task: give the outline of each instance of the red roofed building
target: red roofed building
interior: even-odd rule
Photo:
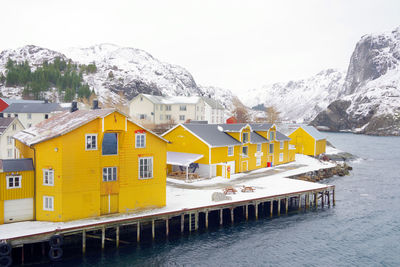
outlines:
[[[237,119],[233,116],[231,117],[229,117],[226,121],[227,124],[236,124],[237,123]]]
[[[0,112],[1,112],[9,106],[7,103],[0,98]]]

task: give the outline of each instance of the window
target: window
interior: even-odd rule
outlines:
[[[97,150],[97,134],[87,134],[85,135],[86,143],[86,150]]]
[[[271,143],[269,146],[269,153],[274,153],[274,144]]]
[[[54,211],[54,197],[50,196],[43,196],[43,210],[52,211]]]
[[[146,134],[144,133],[139,133],[135,134],[135,141],[136,139],[135,146],[137,148],[145,148],[146,144]]]
[[[117,168],[115,167],[106,167],[104,168],[103,169],[103,181],[105,182],[112,181],[116,181],[117,179]]]
[[[166,105],[166,111],[171,111],[171,105]]]
[[[118,153],[118,134],[116,133],[105,133],[103,138],[102,147],[102,155],[117,155]]]
[[[233,146],[229,146],[228,149],[228,156],[233,156],[234,154],[234,147]]]
[[[248,157],[248,148],[249,147],[245,146],[243,147],[242,148],[242,156],[244,157]]]
[[[160,105],[160,111],[164,110],[163,109],[163,105]]]
[[[257,152],[261,152],[261,144],[257,144]]]
[[[7,136],[7,144],[10,145],[12,144],[12,137],[11,136]]]
[[[275,132],[271,131],[269,134],[269,139],[272,140],[270,141],[275,140]]]
[[[186,111],[187,109],[186,110],[186,105],[180,105],[180,111]]]
[[[163,120],[163,116],[164,115],[160,114],[160,120]]]
[[[21,184],[22,176],[7,176],[7,189],[21,188]]]
[[[185,115],[180,115],[179,118],[179,120],[184,121],[185,119]]]
[[[4,114],[2,113],[0,113],[0,118],[3,118],[4,116]]]
[[[284,155],[285,154],[281,153],[279,155],[279,161],[283,161]]]
[[[10,112],[8,115],[7,113],[7,117],[11,117],[11,116]]]
[[[7,154],[8,158],[12,158],[12,149],[7,149]]]
[[[166,115],[166,120],[169,120],[167,121],[171,120],[171,115]]]
[[[14,114],[14,117],[18,117],[18,114]]]
[[[284,149],[284,142],[282,140],[280,143],[280,149]]]
[[[44,116],[44,119],[48,119],[49,117],[48,113],[47,115],[46,113]]]
[[[27,119],[32,119],[32,114],[31,113],[27,113]]]
[[[256,160],[256,166],[260,166],[261,164],[261,157],[257,157]]]
[[[15,132],[16,128],[16,124],[12,124],[12,130],[14,130]]]
[[[43,169],[43,185],[52,186],[54,186],[54,170],[47,169]]]
[[[141,157],[143,158],[139,158],[139,179],[146,179],[153,178],[153,158],[151,157]]]
[[[146,114],[139,114],[139,119],[146,119]]]
[[[140,97],[140,101],[143,101],[143,97]]]
[[[243,143],[247,143],[248,141],[248,133],[243,133],[242,143],[243,141]]]

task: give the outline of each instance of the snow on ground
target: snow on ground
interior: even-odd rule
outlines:
[[[326,145],[328,146],[326,146],[326,150],[325,154],[332,155],[342,153],[343,151],[338,149],[331,146]]]
[[[286,177],[320,169],[334,167],[334,163],[321,161],[304,155],[296,155],[296,161],[291,163],[281,165],[271,168],[265,168],[255,171],[247,173],[236,174],[230,179],[219,177],[191,183],[186,183],[178,180],[168,179],[167,184],[167,202],[166,206],[162,208],[133,213],[112,215],[67,222],[43,222],[35,221],[23,222],[0,225],[0,240],[16,238],[20,236],[25,236],[43,233],[49,233],[59,230],[70,230],[75,227],[95,225],[97,224],[160,214],[172,212],[178,212],[182,210],[229,203],[232,202],[248,200],[298,192],[307,190],[322,189],[327,187],[327,185],[286,178]],[[238,189],[238,193],[231,195],[232,200],[213,202],[211,198],[212,193],[217,192],[222,192],[223,188],[229,185]],[[239,190],[242,185],[253,186],[256,190],[251,193],[244,193]]]

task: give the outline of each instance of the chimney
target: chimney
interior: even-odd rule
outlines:
[[[94,99],[92,104],[92,108],[93,110],[100,109],[99,106],[99,101],[96,99]]]
[[[70,113],[74,112],[78,110],[77,103],[76,101],[72,101],[71,106],[70,112],[72,112]]]

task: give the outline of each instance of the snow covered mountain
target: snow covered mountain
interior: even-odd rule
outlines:
[[[80,64],[86,64],[95,63],[97,67],[97,72],[90,74],[84,74],[83,79],[90,87],[94,89],[101,101],[110,98],[116,101],[120,100],[121,92],[124,97],[123,101],[129,100],[139,93],[174,96],[209,95],[218,100],[223,104],[230,103],[230,98],[234,95],[228,90],[212,87],[201,87],[197,85],[193,77],[187,70],[182,67],[162,62],[158,60],[148,53],[139,49],[119,46],[111,44],[100,44],[86,48],[70,48],[60,52],[31,45],[12,50],[6,50],[0,53],[0,72],[5,73],[5,68],[8,58],[18,62],[27,60],[33,68],[45,61],[52,62],[56,57],[60,57],[66,60],[70,59],[74,62]],[[0,81],[0,88],[3,95],[9,97],[21,97],[23,88],[6,87]]]
[[[344,82],[345,72],[333,69],[328,69],[318,73],[318,74],[307,79],[295,81],[290,81],[286,83],[276,83],[264,86],[260,88],[249,90],[242,98],[244,104],[253,107],[259,105],[270,106],[274,106],[281,114],[282,119],[290,121],[305,122],[311,121],[316,115],[327,107],[332,101],[337,99]]]
[[[338,99],[329,105],[327,109],[319,114],[311,124],[318,126],[323,126],[330,130],[335,131],[349,130],[361,133],[380,135],[400,135],[400,26],[393,31],[377,34],[372,34],[363,36],[356,46],[351,58],[343,88]]]

